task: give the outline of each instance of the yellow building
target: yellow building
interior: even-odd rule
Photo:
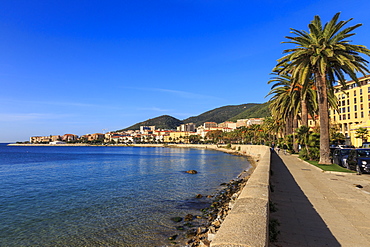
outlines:
[[[169,132],[169,135],[164,137],[164,142],[187,143],[189,143],[189,137],[190,135],[194,135],[196,134],[195,132],[181,131],[172,131],[174,132]]]
[[[346,138],[346,144],[350,144],[358,147],[362,145],[362,140],[359,138],[355,138],[356,132],[360,127],[368,129],[370,134],[370,75],[359,78],[360,84],[361,85],[357,85],[355,81],[347,81],[347,88],[342,91],[341,86],[335,86],[335,94],[338,100],[338,111],[333,110],[329,110],[330,117],[331,121],[339,126],[340,131]]]

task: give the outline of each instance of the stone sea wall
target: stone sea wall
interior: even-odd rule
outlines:
[[[254,171],[249,171],[249,179],[248,177],[242,190],[234,194],[238,197],[228,202],[226,206],[228,209],[225,217],[220,214],[220,210],[218,210],[217,217],[210,224],[207,230],[202,230],[207,234],[198,234],[198,239],[197,244],[189,246],[234,247],[247,247],[268,246],[268,236],[269,232],[268,228],[269,220],[269,190],[270,168],[270,148],[266,146],[256,145],[232,145],[231,149],[224,148],[216,145],[175,145],[171,147],[201,148],[217,150],[238,155],[247,155],[253,167]],[[214,227],[218,221],[222,222],[216,230],[214,235],[211,227]],[[233,186],[234,181],[227,186]]]
[[[255,170],[251,175],[236,201],[216,235],[210,246],[215,247],[224,246],[243,247],[268,246],[269,201],[269,187],[270,165],[270,147],[253,145],[235,145],[236,150],[240,149],[241,153],[254,157],[257,161]]]

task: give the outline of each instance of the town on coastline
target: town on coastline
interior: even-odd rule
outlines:
[[[179,125],[176,130],[155,129],[155,126],[140,126],[140,130],[130,130],[115,132],[100,133],[88,134],[79,136],[72,134],[41,136],[31,136],[29,143],[36,144],[71,144],[76,143],[99,144],[127,144],[150,143],[204,143],[213,140],[215,135],[226,132],[231,132],[239,128],[262,124],[264,119],[262,118],[252,118],[250,119],[240,119],[235,122],[231,122],[227,121],[222,123],[217,124],[216,122],[206,122],[197,127],[195,124],[191,123]]]

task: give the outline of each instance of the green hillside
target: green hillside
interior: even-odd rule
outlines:
[[[161,116],[138,123],[122,130],[118,130],[118,131],[131,130],[139,130],[140,128],[140,126],[155,126],[157,130],[158,129],[176,129],[176,127],[184,123],[180,120],[171,116],[167,115],[162,115],[164,116]]]
[[[154,126],[158,129],[175,129],[182,124],[187,123],[193,123],[197,126],[201,125],[205,122],[212,122],[221,123],[227,121],[235,121],[239,119],[256,118],[260,118],[270,116],[270,112],[268,107],[268,103],[261,104],[253,103],[247,103],[249,104],[235,105],[225,106],[214,109],[201,114],[197,116],[190,117],[181,121],[178,119],[168,115],[161,116],[138,123],[124,129],[116,131],[132,130],[136,130],[140,129],[140,126]]]
[[[201,114],[197,116],[190,117],[186,119],[183,120],[184,123],[194,123],[197,127],[205,122],[213,122],[220,123],[226,121],[235,116],[255,106],[257,106],[261,104],[251,103],[247,103],[249,104],[235,105],[225,106],[214,109]]]
[[[267,101],[266,103],[255,105],[236,115],[227,120],[231,121],[235,121],[234,122],[239,119],[258,118],[262,118],[266,117],[271,116],[269,108],[269,104]]]

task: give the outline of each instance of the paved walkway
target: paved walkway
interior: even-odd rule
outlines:
[[[360,176],[346,173],[325,173],[315,167],[300,160],[295,155],[285,155],[280,152],[280,157],[274,153],[271,159],[271,184],[274,191],[271,194],[271,200],[276,206],[278,210],[270,214],[270,218],[279,220],[280,225],[277,229],[281,231],[277,242],[270,244],[270,246],[279,247],[285,247],[289,246],[300,247],[310,246],[311,247],[328,246],[335,247],[339,246],[350,247],[370,247],[370,175],[366,174]]]

